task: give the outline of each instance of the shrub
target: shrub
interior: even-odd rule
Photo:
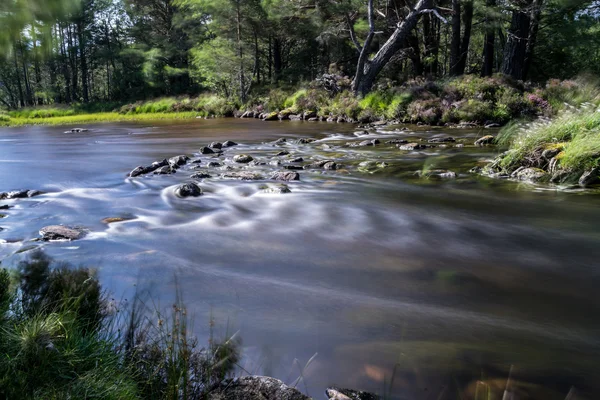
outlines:
[[[412,95],[407,92],[403,92],[398,94],[394,95],[386,109],[384,114],[386,118],[392,119],[395,118],[401,118],[405,117],[408,105],[412,100]]]
[[[410,122],[421,122],[432,125],[436,125],[440,122],[443,112],[439,99],[432,99],[430,100],[417,100],[412,102],[408,107],[407,112],[407,116]]]

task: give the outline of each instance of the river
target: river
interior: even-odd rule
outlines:
[[[65,133],[66,127],[7,128],[0,130],[0,190],[37,189],[48,193],[31,199],[0,201],[14,206],[0,222],[0,258],[5,266],[15,265],[32,246],[42,246],[54,259],[98,267],[100,279],[116,299],[131,296],[137,286],[149,287],[165,306],[172,300],[176,275],[199,337],[207,338],[212,315],[217,336],[239,331],[244,350],[243,368],[251,374],[269,374],[292,384],[311,357],[298,388],[319,399],[329,384],[390,394],[391,399],[436,399],[459,390],[469,399],[479,378],[491,386],[504,386],[510,369],[523,398],[564,399],[572,386],[592,397],[600,392],[600,289],[600,271],[597,267],[600,245],[598,194],[582,191],[565,191],[473,176],[468,169],[493,157],[499,149],[472,146],[474,139],[490,132],[482,129],[460,130],[389,127],[358,138],[352,125],[339,124],[215,119],[137,124],[105,124],[90,126],[89,132]],[[300,170],[301,181],[288,183],[291,194],[264,193],[265,181],[240,181],[220,178],[218,169],[205,166],[215,155],[197,155],[200,148],[215,140],[239,142],[216,160],[230,165],[232,155],[244,153],[269,163],[282,149],[306,160],[334,158],[342,167],[337,170]],[[190,180],[190,164],[173,175],[127,178],[134,167],[181,154],[203,159],[199,169],[214,176],[200,182],[204,196],[183,199],[172,195],[175,185]],[[90,232],[82,241],[49,243],[31,242],[42,227],[57,224],[83,227]],[[383,142],[392,139],[428,139],[448,134],[465,144],[407,152]],[[414,171],[441,167],[458,173],[458,179],[419,179]],[[389,164],[371,173],[359,171],[358,164],[368,159]],[[372,147],[345,147],[341,144],[378,138],[382,144]],[[266,176],[278,166],[244,166]],[[107,217],[126,217],[134,219],[108,225],[101,221]],[[317,138],[313,144],[295,144],[296,138]],[[287,138],[286,144],[273,145],[278,138]]]

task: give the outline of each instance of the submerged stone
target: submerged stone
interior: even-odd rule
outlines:
[[[228,140],[226,141],[222,144],[222,147],[230,147],[237,146],[238,144],[238,143]]]
[[[485,136],[484,136],[475,141],[474,145],[480,146],[493,144],[495,141],[495,137],[491,135],[487,135]]]
[[[224,174],[223,175],[224,178],[227,178],[243,180],[262,180],[263,178],[261,175],[253,172],[247,171],[231,171],[233,172],[228,172]]]
[[[272,174],[270,178],[273,180],[290,181],[296,180],[300,180],[300,176],[299,173],[291,171],[285,171],[283,172],[276,172]]]

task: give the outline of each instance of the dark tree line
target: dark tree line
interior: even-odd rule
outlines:
[[[353,90],[360,95],[370,91],[381,79],[397,84],[418,75],[434,79],[465,74],[491,75],[500,72],[520,80],[545,80],[552,77],[566,78],[585,71],[598,72],[600,57],[598,3],[582,0],[291,0],[15,0],[0,6],[0,21],[6,28],[0,34],[0,103],[9,108],[57,103],[120,102],[159,96],[191,95],[207,90],[244,101],[252,90],[268,86],[288,86],[311,80],[326,72],[334,71],[353,77]]]

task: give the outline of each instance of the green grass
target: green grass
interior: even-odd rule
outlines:
[[[208,390],[229,375],[239,360],[239,344],[235,336],[219,342],[212,337],[207,347],[201,347],[191,333],[190,318],[179,293],[172,308],[166,311],[150,307],[137,294],[132,305],[110,302],[102,289],[93,269],[72,267],[63,263],[57,263],[38,251],[29,260],[21,262],[12,277],[6,269],[0,269],[0,398],[19,399],[181,399],[204,398]]]
[[[170,119],[193,119],[202,114],[193,110],[186,112],[153,113],[149,114],[122,114],[115,112],[111,112],[75,115],[45,118],[11,118],[7,121],[0,118],[0,126],[17,126],[40,125],[63,125],[86,124],[108,122],[139,121],[167,120]]]

